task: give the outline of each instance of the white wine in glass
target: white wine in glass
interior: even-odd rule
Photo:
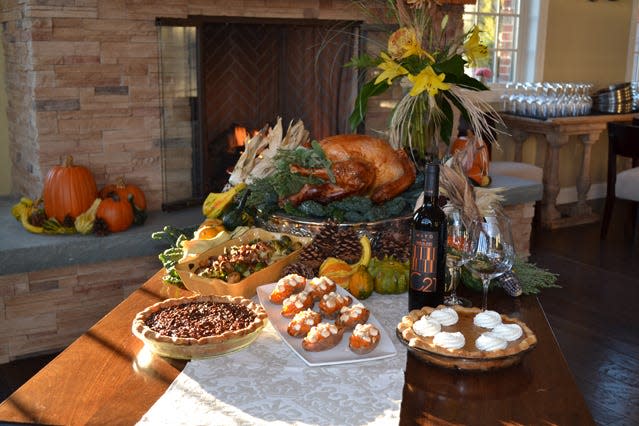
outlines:
[[[481,220],[474,221],[470,226],[471,243],[469,249],[463,253],[466,260],[466,267],[480,276],[483,286],[483,295],[482,310],[487,310],[487,295],[490,281],[511,269],[515,258],[515,253],[509,218],[500,213],[484,216]]]

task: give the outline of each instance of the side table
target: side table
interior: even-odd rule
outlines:
[[[598,141],[601,134],[606,128],[608,122],[617,121],[631,121],[635,114],[597,114],[574,117],[560,117],[543,120],[502,113],[501,118],[515,141],[515,161],[522,161],[522,145],[529,136],[534,134],[544,136],[547,143],[547,147],[543,171],[543,197],[541,203],[540,219],[543,227],[552,229],[588,223],[596,222],[598,217],[587,203],[587,194],[591,185],[591,177],[590,170],[592,145]],[[569,137],[575,135],[584,146],[581,168],[576,180],[576,185],[578,196],[577,204],[568,211],[562,214],[557,207],[556,201],[560,189],[559,178],[559,150],[568,143]]]

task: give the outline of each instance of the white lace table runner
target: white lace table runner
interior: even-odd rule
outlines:
[[[204,425],[254,425],[258,424],[281,425],[287,424],[304,425],[386,425],[398,423],[403,387],[406,350],[394,335],[394,330],[407,310],[407,295],[374,295],[364,302],[390,335],[397,350],[396,357],[351,364],[309,367],[285,344],[272,326],[268,324],[255,342],[245,349],[216,358],[191,361],[158,400],[137,424]]]

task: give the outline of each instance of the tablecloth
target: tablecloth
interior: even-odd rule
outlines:
[[[308,366],[285,344],[272,326],[268,324],[253,344],[242,350],[214,358],[190,361],[166,391],[141,419],[138,425],[179,424],[198,425],[380,425],[398,424],[406,360],[406,350],[394,335],[394,330],[407,310],[407,295],[374,295],[363,302],[383,326],[395,345],[398,354],[390,358],[340,365]]]

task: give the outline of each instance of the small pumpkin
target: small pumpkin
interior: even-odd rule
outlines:
[[[97,188],[94,177],[89,169],[83,166],[73,165],[73,157],[69,154],[62,165],[54,166],[48,173],[45,179],[43,190],[43,196],[45,213],[48,218],[54,218],[62,224],[67,216],[74,219],[79,215],[87,210],[91,206],[97,195]]]
[[[115,184],[111,183],[104,186],[100,191],[99,196],[103,199],[107,197],[112,192],[116,192],[122,199],[127,200],[132,196],[134,205],[140,210],[146,210],[147,205],[144,192],[137,186],[133,184],[126,183],[124,177],[119,177]]]
[[[107,225],[111,232],[120,232],[126,230],[133,224],[134,218],[133,210],[128,200],[122,198],[117,192],[111,192],[101,202],[96,213],[96,218],[102,219]]]
[[[462,156],[462,162],[464,170],[468,178],[472,180],[477,185],[482,186],[486,186],[490,184],[490,177],[488,176],[489,168],[489,161],[488,148],[484,142],[471,136],[472,137],[461,137],[455,140],[451,147],[451,154],[454,155],[457,153]],[[473,140],[475,144],[468,144],[468,140]]]

